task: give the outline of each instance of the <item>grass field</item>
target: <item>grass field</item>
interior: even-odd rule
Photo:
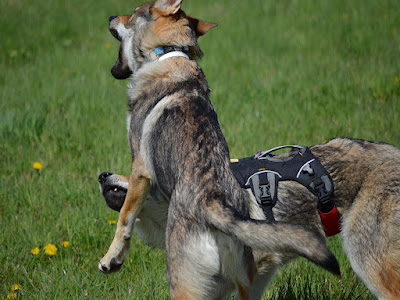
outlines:
[[[129,147],[126,140],[125,119],[127,109],[126,82],[115,81],[109,72],[117,56],[118,44],[108,32],[108,16],[131,13],[140,1],[98,1],[0,0],[0,7],[0,241],[0,300],[15,296],[21,299],[168,299],[168,290],[164,252],[147,247],[137,239],[132,239],[132,249],[120,273],[108,276],[98,273],[97,263],[106,251],[112,239],[116,226],[112,221],[119,215],[107,208],[99,192],[96,176],[102,171],[112,171],[128,175],[130,163]],[[185,0],[183,6],[186,12],[219,25],[199,41],[205,54],[201,62],[212,90],[212,98],[233,157],[249,156],[257,150],[284,144],[315,144],[336,136],[344,136],[384,141],[400,147],[400,1],[292,0],[273,1],[257,0],[242,1],[236,0],[204,1]],[[374,299],[352,272],[337,236],[329,239],[329,245],[340,261],[343,277],[339,280],[301,258],[281,270],[266,294],[264,299]],[[54,255],[45,254],[47,244],[54,244],[58,250]],[[39,170],[32,168],[36,160],[44,166]],[[19,284],[19,289],[11,294],[13,284]],[[36,246],[40,249],[37,255],[30,253]],[[65,241],[70,242],[66,248],[60,244]]]

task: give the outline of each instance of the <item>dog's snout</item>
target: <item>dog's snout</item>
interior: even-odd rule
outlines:
[[[116,16],[110,16],[109,18],[109,22],[110,22],[116,18],[118,17]]]
[[[108,176],[109,178],[109,176],[113,174],[108,172],[104,172],[100,174],[98,180],[100,184],[106,183],[105,182]]]

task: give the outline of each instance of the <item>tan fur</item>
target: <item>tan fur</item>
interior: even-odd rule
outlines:
[[[341,221],[343,245],[346,251],[354,271],[378,299],[400,299],[400,150],[390,145],[343,138],[336,138],[324,144],[312,146],[311,149],[331,174],[335,185],[335,190],[333,198],[341,215]],[[277,220],[284,221],[305,226],[319,235],[325,235],[316,208],[316,200],[307,189],[295,182],[280,182],[278,196],[278,201],[274,209],[274,213]],[[278,267],[295,257],[282,253],[264,253],[257,251],[253,251],[254,258],[257,266],[257,274],[253,282],[252,293],[252,299],[259,299],[263,293],[264,288],[274,275]],[[252,218],[259,219],[266,218],[254,198],[250,197],[250,214]],[[161,197],[159,202],[149,198],[145,206],[157,207],[164,202]],[[146,218],[152,218],[153,222],[160,222],[159,215],[146,214]],[[148,228],[140,228],[155,233],[149,219]],[[110,175],[107,181],[114,182],[113,178],[118,178],[118,175]],[[166,228],[161,226],[159,234],[163,235]],[[143,234],[140,235],[146,242],[147,238]],[[121,181],[119,185],[124,186],[125,182]]]
[[[129,177],[123,175],[119,175],[115,174],[117,176],[122,180],[120,181],[124,181],[129,182]]]
[[[399,264],[391,260],[391,258],[387,258],[389,259],[384,260],[382,265],[375,279],[381,285],[382,289],[383,298],[393,300],[400,299],[400,283]]]
[[[132,170],[131,174],[129,178],[129,186],[133,186],[133,188],[128,190],[127,196],[125,201],[126,205],[123,206],[120,214],[120,218],[124,226],[127,224],[127,218],[128,214],[136,210],[143,205],[143,201],[146,199],[149,188],[150,182],[150,178],[147,171],[140,160],[135,160],[132,165]],[[138,170],[136,168],[139,166]]]
[[[250,289],[243,286],[238,282],[236,282],[237,289],[238,291],[238,295],[240,298],[241,299],[250,299]]]
[[[239,299],[250,299],[256,268],[251,248],[267,252],[283,252],[293,256],[300,255],[336,274],[340,273],[338,263],[322,238],[302,227],[277,222],[273,224],[252,219],[250,213],[253,207],[248,200],[248,194],[240,188],[230,168],[229,149],[219,126],[218,119],[209,97],[210,90],[202,70],[195,60],[203,55],[196,39],[215,26],[186,15],[180,8],[181,0],[158,0],[138,7],[130,18],[110,18],[110,31],[121,43],[118,59],[111,71],[115,78],[125,79],[131,76],[129,87],[129,111],[128,138],[133,162],[126,197],[121,210],[115,237],[106,255],[99,263],[99,269],[106,274],[117,271],[123,262],[129,248],[129,241],[134,224],[140,222],[141,213],[146,214],[146,201],[149,191],[169,202],[165,225],[165,245],[167,256],[167,273],[172,299],[219,299],[228,297],[236,285]]]
[[[129,189],[117,223],[117,228],[115,236],[106,254],[99,263],[99,269],[110,271],[117,271],[122,264],[129,249],[132,229],[135,221],[147,197],[150,186],[150,179],[147,171],[140,159],[135,159],[132,164],[132,171],[129,178]],[[113,266],[116,268],[113,270]]]
[[[128,22],[131,17],[130,15],[121,15],[123,16],[118,16],[118,19],[119,23],[126,24],[124,23],[128,23]]]

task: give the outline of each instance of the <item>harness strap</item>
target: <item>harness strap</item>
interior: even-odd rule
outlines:
[[[277,199],[278,181],[275,177],[276,175],[272,173],[263,173],[259,174],[253,175],[250,181],[250,186],[253,193],[258,203],[262,208],[269,222],[275,222],[275,219],[273,215],[272,208],[275,206]]]
[[[326,236],[329,237],[337,234],[340,233],[340,218],[339,214],[335,205],[334,205],[330,212],[325,213],[321,212],[318,208],[318,212],[320,216],[324,229]]]

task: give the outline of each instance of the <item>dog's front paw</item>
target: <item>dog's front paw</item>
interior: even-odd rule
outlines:
[[[100,261],[98,265],[99,270],[103,273],[106,274],[111,274],[111,273],[119,271],[123,263],[123,261],[119,262],[116,258],[106,259],[106,257],[103,257]]]
[[[124,237],[130,235],[130,231],[127,230],[126,226],[120,226],[123,228],[117,228],[117,231],[113,241],[110,246],[106,254],[100,261],[98,267],[101,272],[108,274],[118,271],[121,267],[129,250],[130,244],[130,240]]]

